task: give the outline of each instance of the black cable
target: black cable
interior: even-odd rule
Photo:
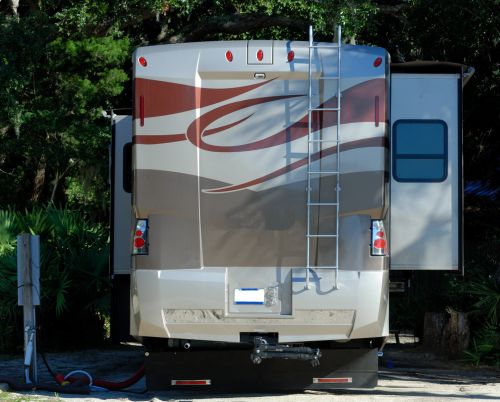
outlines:
[[[86,386],[63,386],[43,383],[23,384],[19,383],[12,379],[8,378],[0,378],[0,383],[5,383],[9,385],[9,388],[15,391],[30,391],[41,390],[60,393],[71,394],[90,394],[90,387]]]
[[[38,324],[40,331],[38,331],[38,351],[40,354],[44,363],[44,364],[52,378],[55,380],[56,378],[54,371],[52,370],[47,361],[43,346],[43,342],[42,342],[44,339],[42,326],[43,320],[43,315],[42,310],[39,305],[35,307],[37,307],[38,317],[39,317]]]
[[[52,378],[56,379],[55,374],[50,367],[46,359],[45,353],[43,351],[39,351],[39,352],[41,356],[45,366],[52,377]]]

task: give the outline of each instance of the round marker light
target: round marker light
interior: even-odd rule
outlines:
[[[138,60],[140,65],[144,67],[146,67],[148,63],[147,62],[146,58],[141,56]]]
[[[381,231],[378,231],[376,234],[377,237],[383,238],[385,235],[385,233]]]
[[[228,50],[225,55],[226,59],[228,62],[232,62],[233,60],[233,56],[232,52]]]
[[[143,234],[144,233],[140,230],[137,230],[135,234],[137,237],[141,237]]]
[[[380,57],[378,57],[374,60],[373,65],[375,67],[379,67],[382,63],[382,58]]]
[[[135,238],[134,241],[134,246],[137,248],[142,248],[145,244],[145,240],[139,237],[140,238]]]
[[[374,242],[374,247],[380,249],[381,249],[385,248],[386,244],[386,241],[383,239],[376,239]]]
[[[262,49],[259,49],[257,52],[257,56],[256,54],[258,61],[262,61],[264,56],[264,54]]]
[[[287,57],[288,62],[292,62],[294,59],[294,51],[289,51]]]

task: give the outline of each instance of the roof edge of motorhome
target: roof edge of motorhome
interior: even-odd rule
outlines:
[[[428,74],[433,73],[443,74],[448,73],[458,73],[462,75],[463,79],[463,85],[465,85],[475,72],[474,68],[463,64],[450,62],[430,61],[410,61],[412,62],[396,63],[391,63],[391,72],[396,73],[419,73],[423,74],[428,73]]]

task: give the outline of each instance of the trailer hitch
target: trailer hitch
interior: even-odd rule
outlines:
[[[259,337],[255,337],[254,342],[255,346],[250,356],[251,360],[254,364],[260,364],[263,359],[292,359],[297,360],[310,361],[313,367],[320,366],[319,358],[322,356],[319,348],[313,348],[302,346],[296,347],[288,345],[272,344],[268,342],[265,338]]]

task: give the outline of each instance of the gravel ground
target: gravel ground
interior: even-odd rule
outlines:
[[[415,346],[410,338],[408,343],[401,345],[388,345],[385,350],[385,355],[380,364],[379,386],[374,389],[368,390],[338,390],[334,392],[308,391],[300,393],[256,394],[214,394],[209,391],[191,392],[147,392],[144,379],[129,389],[133,392],[94,392],[88,396],[60,394],[39,391],[18,393],[8,392],[5,386],[0,388],[0,401],[36,401],[40,400],[81,402],[116,401],[237,401],[279,402],[292,401],[392,401],[448,401],[465,399],[472,400],[500,400],[500,371],[487,368],[471,368],[459,363],[439,360]],[[141,364],[144,352],[143,347],[130,345],[102,350],[92,350],[63,353],[52,353],[47,356],[50,365],[54,371],[65,374],[76,369],[86,370],[96,377],[117,380],[128,378]],[[22,357],[12,357],[0,356],[0,377],[22,379]],[[50,381],[51,377],[40,358],[38,364],[40,381]]]

